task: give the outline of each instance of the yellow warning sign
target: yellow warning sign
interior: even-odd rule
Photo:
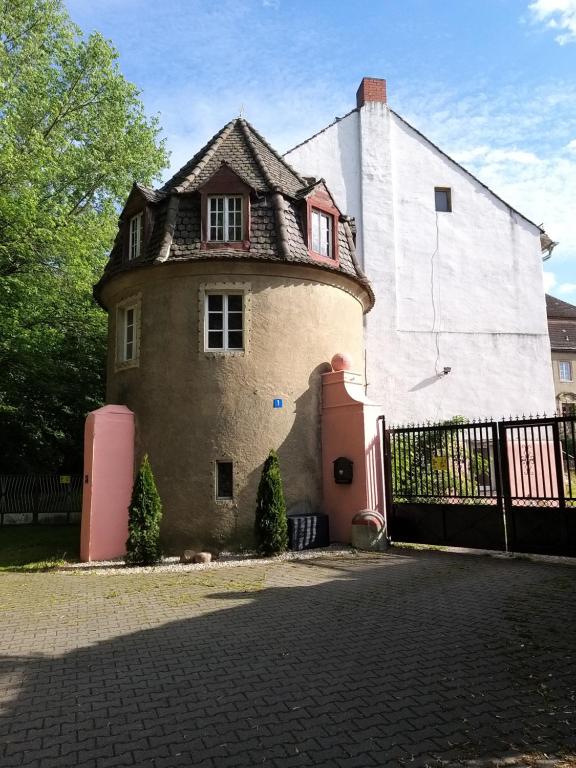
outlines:
[[[447,457],[443,455],[432,456],[432,469],[435,471],[447,471],[448,465]]]

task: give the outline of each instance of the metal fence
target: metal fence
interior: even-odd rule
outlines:
[[[502,421],[479,421],[395,427],[384,432],[384,460],[390,535],[397,540],[495,549],[576,555],[576,416],[563,416],[513,419]]]
[[[78,475],[0,475],[0,525],[39,523],[43,524],[66,523],[77,523],[80,519],[82,504],[82,477]]]

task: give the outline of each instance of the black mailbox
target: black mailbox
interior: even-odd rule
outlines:
[[[334,479],[337,484],[351,484],[353,479],[353,461],[344,457],[340,457],[333,461],[334,467]]]

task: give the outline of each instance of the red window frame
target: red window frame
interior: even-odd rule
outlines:
[[[325,193],[318,192],[306,199],[306,217],[307,237],[308,253],[311,258],[320,262],[330,264],[337,267],[339,263],[338,222],[339,222],[340,212],[334,205],[330,197]],[[330,216],[332,220],[332,257],[327,257],[313,250],[312,245],[312,210],[316,210],[323,214]]]
[[[251,224],[250,209],[250,188],[227,166],[223,165],[199,190],[201,197],[201,246],[202,250],[220,249],[224,248],[248,251],[250,247],[250,228]],[[209,239],[209,198],[217,196],[242,197],[243,231],[244,239],[239,241],[215,241]]]

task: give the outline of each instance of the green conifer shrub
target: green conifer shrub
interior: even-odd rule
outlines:
[[[286,551],[288,544],[288,530],[286,508],[278,458],[274,450],[271,450],[269,455],[264,464],[262,474],[257,493],[255,526],[255,535],[258,551],[265,555],[272,555]]]
[[[153,565],[159,562],[162,556],[160,545],[160,523],[162,515],[162,507],[160,497],[157,490],[149,460],[146,454],[135,479],[129,511],[129,535],[126,545],[127,553],[125,557],[126,564],[130,566],[145,565]]]

